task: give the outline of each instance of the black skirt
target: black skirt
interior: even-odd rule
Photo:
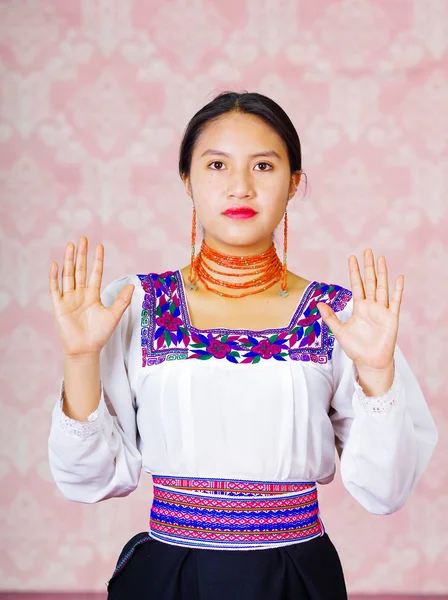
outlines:
[[[347,594],[342,567],[338,554],[327,533],[305,542],[273,548],[250,550],[215,550],[177,546],[154,539],[146,532],[141,532],[132,537],[124,546],[118,558],[115,569],[107,585],[108,600],[311,600],[347,600]]]

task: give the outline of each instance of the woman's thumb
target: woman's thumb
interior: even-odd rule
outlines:
[[[336,336],[339,332],[341,328],[341,324],[339,319],[334,312],[332,308],[323,302],[318,302],[316,305],[321,315],[323,320],[325,323]]]
[[[120,318],[126,309],[129,305],[131,301],[135,286],[134,284],[125,285],[118,295],[115,301],[111,307],[112,311]]]

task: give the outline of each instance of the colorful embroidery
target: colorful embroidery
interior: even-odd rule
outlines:
[[[138,275],[145,293],[142,306],[141,323],[142,366],[158,364],[165,360],[188,359],[208,360],[212,359],[225,360],[237,364],[255,364],[268,359],[283,361],[288,359],[324,363],[331,359],[335,336],[322,320],[316,305],[320,301],[330,304],[335,312],[341,311],[346,305],[352,295],[350,291],[340,286],[316,282],[311,283],[300,301],[290,322],[287,327],[259,331],[216,328],[205,331],[195,328],[190,322],[181,273],[177,270],[156,274]]]
[[[273,547],[302,542],[324,535],[325,530],[319,514],[318,496],[316,482],[256,482],[247,480],[211,479],[188,477],[170,477],[152,474],[154,494],[149,523],[150,535],[156,539],[176,545],[214,549],[240,550]]]

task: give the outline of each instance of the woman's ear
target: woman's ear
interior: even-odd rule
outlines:
[[[291,179],[289,191],[289,197],[290,199],[294,196],[301,179],[301,171],[297,171],[292,174]]]
[[[297,171],[293,173],[292,178],[294,182],[296,189],[299,185],[301,180],[302,172],[303,171]]]
[[[191,190],[191,186],[190,179],[188,175],[183,175],[182,178],[183,182],[185,186],[186,192],[188,196],[192,197]]]

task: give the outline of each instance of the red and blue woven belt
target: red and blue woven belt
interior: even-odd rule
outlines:
[[[150,536],[161,541],[180,546],[235,550],[263,549],[299,543],[324,535],[325,529],[320,518],[316,482],[286,482],[163,476],[152,474],[154,493],[150,514],[149,527]]]

